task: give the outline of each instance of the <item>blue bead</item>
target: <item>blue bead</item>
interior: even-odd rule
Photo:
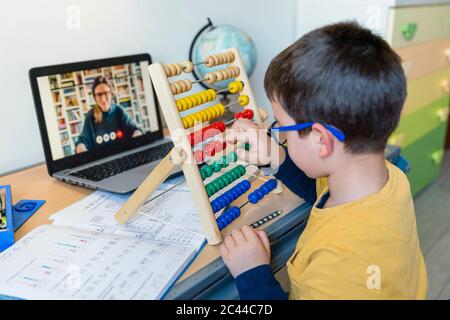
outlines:
[[[233,210],[233,219],[235,219],[240,216],[240,209],[236,207],[235,206],[236,210]]]
[[[251,186],[251,185],[250,181],[246,180],[244,180],[243,183],[247,191],[248,190],[249,190]]]
[[[239,191],[233,188],[233,189],[230,190],[230,194],[232,197],[233,201],[237,199],[239,196]]]
[[[258,196],[260,200],[264,197],[264,193],[261,189],[257,189],[256,191],[255,189],[255,192]]]
[[[254,193],[256,192],[253,192],[248,195],[248,199],[252,204],[256,204],[259,200],[258,196]]]
[[[228,205],[229,204],[233,201],[233,197],[232,196],[229,192],[225,194],[224,197]]]

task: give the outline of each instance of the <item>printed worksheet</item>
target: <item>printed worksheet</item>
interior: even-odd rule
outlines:
[[[187,185],[177,182],[172,184],[164,183],[160,187],[139,210],[135,216],[124,225],[119,225],[114,218],[115,214],[128,199],[130,195],[122,195],[99,191],[95,192],[76,203],[54,214],[50,219],[53,220],[53,225],[70,227],[143,239],[193,247],[197,250],[201,248],[205,240],[192,196]]]
[[[195,256],[195,248],[173,245],[167,243],[155,242],[96,232],[49,225],[44,225],[32,231],[14,245],[0,254],[0,294],[25,299],[160,299]]]

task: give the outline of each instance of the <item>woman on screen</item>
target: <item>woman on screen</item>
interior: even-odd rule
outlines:
[[[142,130],[138,128],[136,124],[123,109],[121,106],[112,103],[112,86],[105,77],[101,76],[95,79],[92,86],[92,93],[96,103],[95,107],[88,111],[85,118],[82,131],[76,144],[76,153],[80,153],[108,143],[123,139],[127,139],[139,136],[143,134]]]

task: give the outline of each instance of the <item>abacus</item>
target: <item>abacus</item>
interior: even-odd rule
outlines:
[[[225,142],[218,141],[217,137],[224,133],[228,125],[240,118],[251,119],[261,126],[265,115],[264,111],[257,108],[245,69],[237,49],[233,48],[226,52],[209,56],[203,61],[195,64],[190,61],[162,65],[156,62],[148,67],[174,146],[173,150],[163,159],[115,216],[118,223],[125,223],[156,188],[160,183],[164,181],[176,165],[181,165],[188,185],[192,193],[208,243],[213,245],[222,242],[221,231],[239,217],[243,208],[249,204],[255,204],[276,188],[278,192],[282,189],[276,179],[263,177],[249,172],[252,165],[240,162],[234,150],[230,151]],[[171,81],[170,79],[191,72],[196,64],[203,64],[207,67],[226,65],[224,69],[207,73],[203,79],[195,81],[184,79]],[[211,84],[230,79],[227,89],[219,91],[208,89],[191,95],[179,96],[191,90],[195,84],[201,81]],[[204,108],[200,107],[207,103],[214,103],[218,94],[226,90],[233,94],[239,95],[236,102],[225,105],[220,103]],[[237,113],[230,122],[216,121],[224,114],[225,109],[235,104],[244,107],[243,111]],[[253,181],[264,180],[264,182],[251,191]],[[242,205],[236,205],[238,198],[247,199]],[[207,121],[207,126],[201,126]],[[182,114],[189,110],[189,114]]]

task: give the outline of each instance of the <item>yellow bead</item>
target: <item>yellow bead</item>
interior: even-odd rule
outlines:
[[[202,98],[202,103],[207,103],[209,100],[208,96],[205,92],[201,92],[200,94],[201,100]]]
[[[249,101],[249,97],[246,95],[243,95],[239,96],[238,100],[240,105],[243,106],[244,106],[248,105]]]
[[[183,111],[187,110],[188,108],[189,110],[189,106],[185,98],[184,100],[183,98],[182,103]]]
[[[205,111],[207,115],[207,121],[212,120],[214,118],[214,114],[211,112],[210,108],[206,108],[208,109],[205,109]]]
[[[239,92],[241,92],[242,91],[244,87],[244,83],[241,81],[237,81],[239,86]]]
[[[197,106],[203,104],[203,100],[200,94],[195,94],[195,96],[194,96],[196,100]]]
[[[216,91],[212,89],[209,89],[205,92],[207,93],[209,97],[209,101],[212,101],[216,99]]]
[[[190,100],[193,107],[196,107],[197,105],[197,100],[195,96],[193,95],[191,96],[189,96],[189,100]]]
[[[211,115],[211,119],[213,119],[217,117],[217,112],[214,106],[209,108],[208,108],[211,113],[212,117]]]
[[[188,128],[188,123],[186,117],[184,117],[181,119],[183,124],[184,128]]]
[[[234,94],[238,92],[239,92],[239,86],[238,82],[234,81],[235,82],[231,82],[228,86],[228,90],[231,91],[229,92]]]
[[[194,117],[193,119],[192,115],[189,115],[187,118],[188,122],[188,126],[190,127],[194,126],[195,122]]]
[[[197,113],[193,113],[191,114],[190,115],[190,116],[193,122],[194,123],[199,121],[198,119],[198,115]]]
[[[178,111],[183,111],[182,102],[181,98],[180,100],[176,100],[176,103]]]
[[[189,109],[193,107],[192,100],[188,97],[186,98],[185,99],[187,107],[186,109]]]

